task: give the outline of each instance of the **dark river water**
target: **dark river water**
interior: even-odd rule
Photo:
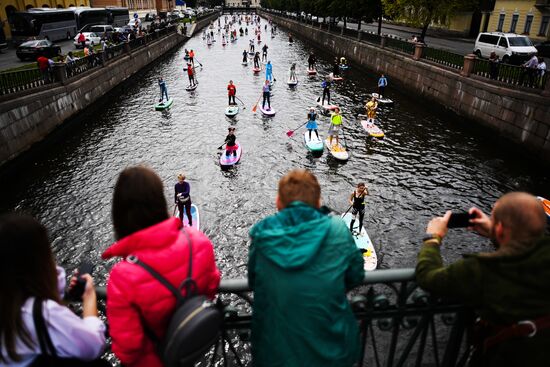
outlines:
[[[550,197],[549,178],[535,160],[526,157],[471,121],[458,118],[451,112],[396,87],[390,74],[388,96],[397,102],[394,107],[385,108],[379,113],[380,125],[387,136],[382,140],[369,140],[355,116],[362,111],[367,93],[375,90],[377,75],[354,65],[345,74],[345,81],[332,88],[332,101],[343,109],[346,141],[352,156],[348,162],[341,163],[329,158],[326,151],[320,158],[313,158],[304,147],[300,130],[290,139],[285,133],[304,122],[307,109],[321,92],[321,76],[306,77],[307,57],[313,46],[298,40],[290,46],[284,33],[280,32],[274,39],[267,39],[276,82],[273,89],[272,104],[278,112],[274,118],[264,118],[250,111],[260,94],[263,76],[254,76],[250,67],[241,66],[242,51],[248,46],[248,36],[222,48],[220,38],[210,49],[200,35],[118,88],[27,155],[2,170],[0,177],[2,197],[0,209],[24,211],[32,214],[48,227],[59,263],[69,268],[77,265],[83,257],[97,260],[99,283],[104,282],[106,271],[114,262],[103,263],[98,255],[114,241],[110,212],[113,189],[118,173],[127,166],[142,164],[152,167],[164,180],[167,200],[171,203],[177,174],[184,171],[191,185],[193,202],[199,206],[203,230],[212,240],[223,277],[246,276],[249,229],[256,221],[275,212],[276,183],[286,171],[298,167],[310,169],[320,180],[324,203],[339,213],[348,209],[347,199],[357,182],[366,181],[370,192],[367,207],[366,226],[379,255],[379,268],[414,267],[421,237],[430,218],[449,209],[464,210],[474,205],[490,212],[493,201],[506,191],[523,190]],[[457,259],[461,253],[489,249],[488,242],[462,230],[453,230],[446,241],[444,254],[447,260]],[[217,147],[223,143],[229,124],[237,126],[236,134],[243,147],[241,164],[227,172],[220,170]],[[186,92],[187,76],[182,72],[184,48],[193,49],[203,66],[197,70],[198,88],[194,93]],[[223,116],[227,101],[226,86],[230,78],[235,81],[238,95],[247,105],[233,121]],[[156,112],[153,107],[159,95],[157,79],[160,75],[165,79],[174,104],[168,112]],[[300,83],[293,91],[285,83],[291,62],[296,62]],[[318,66],[321,75],[328,75],[331,56],[315,50],[321,60]],[[325,136],[328,129],[328,117],[321,117],[320,132]]]

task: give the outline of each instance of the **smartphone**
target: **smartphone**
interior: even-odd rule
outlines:
[[[472,226],[472,225],[469,220],[475,217],[467,212],[461,212],[459,213],[452,213],[449,219],[447,227],[450,228],[463,228]]]
[[[69,300],[74,301],[80,301],[84,292],[86,284],[86,280],[81,275],[88,274],[92,274],[95,266],[91,263],[87,261],[83,261],[80,265],[78,269],[78,276],[77,281],[74,287],[70,289],[67,295]]]

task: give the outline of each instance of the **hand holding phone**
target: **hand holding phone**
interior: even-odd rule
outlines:
[[[472,220],[475,216],[474,215],[467,212],[461,212],[457,213],[452,213],[449,219],[447,226],[449,228],[464,228],[473,226],[473,225],[470,221],[471,218]]]
[[[85,290],[87,282],[83,275],[87,274],[91,275],[94,269],[94,265],[89,262],[85,261],[81,263],[81,264],[77,270],[76,275],[76,283],[71,280],[71,284],[68,292],[67,297],[70,301],[74,301],[76,302],[81,300]]]

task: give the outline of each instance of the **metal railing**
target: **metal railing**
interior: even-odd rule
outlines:
[[[523,67],[500,63],[493,63],[484,59],[477,58],[475,62],[473,73],[476,75],[495,80],[511,85],[539,89],[543,89],[548,81],[548,71],[541,75],[541,71],[536,69],[530,69]]]
[[[460,54],[455,53],[440,49],[437,49],[429,47],[425,47],[423,51],[423,58],[442,65],[459,70],[463,69],[464,65],[464,56]]]
[[[21,71],[5,72],[0,73],[0,95],[4,95],[18,92],[38,87],[51,82],[54,80],[54,76],[50,69],[46,72],[42,72],[37,68],[34,69],[22,70]]]
[[[402,52],[410,55],[414,54],[415,46],[415,44],[404,40],[388,37],[386,39],[385,47],[388,48]]]
[[[360,366],[380,366],[429,365],[447,367],[459,365],[466,354],[467,346],[464,342],[464,338],[468,312],[464,306],[455,302],[448,302],[431,296],[416,286],[414,269],[392,269],[367,272],[363,284],[350,292],[350,303],[360,326],[362,351]],[[215,348],[211,349],[204,357],[213,366],[216,361],[223,360],[225,365],[252,365],[250,353],[250,329],[252,316],[251,307],[253,296],[246,279],[223,279],[219,287],[218,304],[222,305],[224,317],[222,335]],[[104,299],[106,295],[104,288],[98,288],[98,299]]]
[[[73,61],[66,64],[66,73],[68,78],[74,77],[91,69],[103,65],[103,53],[96,53]]]

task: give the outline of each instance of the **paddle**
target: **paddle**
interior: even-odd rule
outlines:
[[[247,108],[246,107],[244,103],[240,98],[235,96],[236,99],[242,104],[243,108],[243,110]]]
[[[216,149],[221,150],[226,143],[226,141],[224,141],[224,143]]]
[[[195,61],[202,67],[204,66],[195,58],[194,57],[194,61]]]
[[[353,205],[354,204],[350,205],[351,206],[347,209],[345,213],[340,216],[343,217],[349,212]]]
[[[173,214],[172,216],[175,216],[176,211],[177,207],[177,204],[175,204]]]
[[[347,143],[347,142],[344,131],[345,130],[343,124],[342,127],[342,133],[344,140],[344,145],[347,151],[348,148]]]
[[[263,91],[262,93],[253,107],[252,110],[253,113],[256,113],[259,102],[263,95]]]
[[[302,124],[296,128],[292,130],[287,131],[286,135],[289,137],[290,137],[294,134],[295,130],[296,130],[305,125],[310,121],[306,121],[306,122]]]

